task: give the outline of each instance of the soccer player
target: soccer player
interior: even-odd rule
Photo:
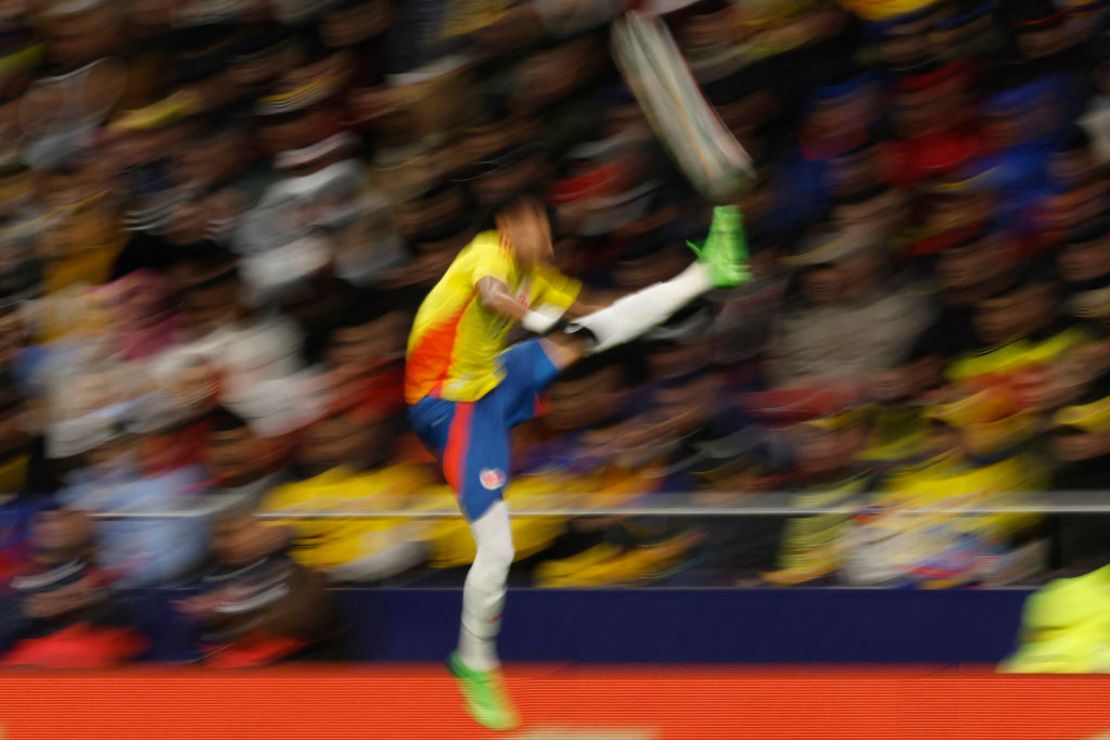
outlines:
[[[740,212],[734,207],[717,207],[705,246],[694,249],[699,259],[678,275],[600,308],[581,295],[581,285],[554,268],[551,227],[545,210],[539,202],[525,196],[497,213],[496,230],[480,233],[458,256],[424,301],[416,315],[407,350],[405,393],[412,423],[421,440],[437,455],[476,541],[476,556],[465,581],[459,646],[448,660],[448,667],[458,679],[469,710],[476,721],[490,729],[510,729],[518,724],[515,712],[502,687],[495,645],[509,570],[514,554],[509,518],[503,497],[510,467],[510,429],[536,416],[539,395],[560,371],[581,358],[629,342],[664,321],[690,301],[716,287],[732,287],[749,279]],[[539,337],[505,348],[508,334],[515,323]]]

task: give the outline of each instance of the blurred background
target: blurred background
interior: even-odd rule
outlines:
[[[401,390],[406,332],[423,295],[505,199],[528,189],[548,198],[559,267],[594,287],[630,292],[679,273],[693,258],[685,243],[705,234],[711,209],[677,170],[610,58],[610,21],[631,9],[662,13],[705,96],[753,158],[757,174],[742,197],[756,281],[693,305],[638,344],[573,367],[551,389],[548,415],[518,432],[510,497],[517,554],[512,585],[542,589],[850,587],[931,590],[1035,586],[1110,563],[1110,228],[1106,165],[1110,155],[1110,5],[1102,0],[654,0],[5,0],[0,3],[0,467],[3,605],[0,639],[8,665],[105,665],[152,655],[229,666],[381,654],[383,613],[385,594],[442,605],[449,633],[457,596],[474,544],[434,463],[409,432]],[[390,657],[423,657],[416,633],[383,649]]]

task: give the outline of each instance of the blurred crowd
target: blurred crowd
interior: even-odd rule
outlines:
[[[802,509],[867,499],[855,513],[779,516],[518,518],[513,525],[522,582],[551,587],[642,583],[926,585],[1006,584],[1107,559],[1109,523],[1098,517],[920,514],[919,504],[968,505],[1000,492],[1104,489],[1110,473],[1110,240],[1106,167],[1110,154],[1110,5],[1103,0],[435,0],[3,0],[0,20],[0,489],[12,495],[2,564],[16,602],[4,638],[32,652],[41,635],[93,629],[112,655],[142,649],[109,615],[117,589],[200,583],[178,607],[206,627],[206,654],[230,662],[297,654],[334,627],[324,582],[433,583],[457,578],[474,551],[463,520],[386,516],[405,509],[448,508],[454,503],[434,464],[408,432],[401,389],[408,324],[423,294],[504,201],[526,191],[549,202],[559,266],[593,286],[630,292],[675,275],[693,259],[685,241],[704,235],[710,208],[680,175],[609,58],[609,23],[631,7],[663,13],[708,100],[755,161],[757,174],[742,197],[756,281],[688,308],[639,344],[576,366],[552,388],[547,416],[520,431],[509,495],[515,509],[543,505],[606,509],[663,496],[789,491]],[[281,514],[361,511],[359,518],[279,518]]]

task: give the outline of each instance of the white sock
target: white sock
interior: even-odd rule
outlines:
[[[640,291],[623,297],[607,307],[572,322],[589,330],[598,341],[590,352],[601,352],[633,340],[667,320],[680,309],[714,287],[708,266],[696,261],[678,275],[664,282],[654,284]]]
[[[483,671],[495,669],[499,664],[496,649],[496,637],[499,632],[501,615],[506,592],[508,574],[514,555],[510,523],[505,501],[497,501],[484,515],[469,524],[477,546],[476,556],[464,584],[462,617],[458,653],[463,663],[471,669]]]

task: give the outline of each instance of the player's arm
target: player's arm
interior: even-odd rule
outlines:
[[[551,294],[551,301],[545,301],[534,307],[529,307],[514,298],[505,283],[496,278],[487,276],[476,282],[480,303],[489,310],[519,324],[528,331],[537,334],[545,334],[558,327],[564,318],[574,316],[567,304],[576,303],[575,299],[562,294],[558,295]]]
[[[557,315],[564,320],[573,320],[605,308],[621,297],[618,293],[611,291],[601,291],[585,288],[581,282],[565,275],[551,266],[546,266],[534,276],[539,289],[540,310],[546,314]]]
[[[479,299],[483,307],[499,315],[512,320],[517,323],[523,324],[528,312],[528,308],[513,298],[505,282],[490,276],[480,278],[477,284]]]

